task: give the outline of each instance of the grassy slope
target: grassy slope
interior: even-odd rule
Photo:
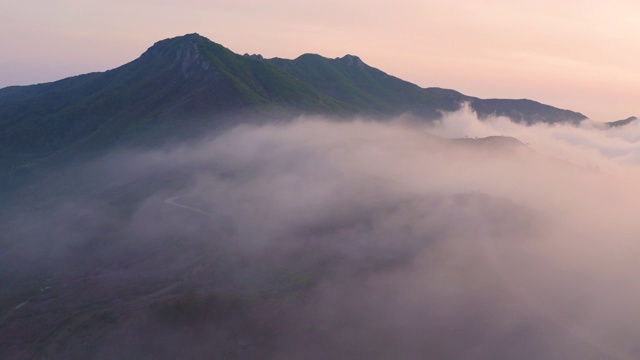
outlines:
[[[313,54],[305,54],[294,60],[290,60],[275,58],[267,61],[300,80],[311,85],[322,93],[352,105],[362,112],[385,115],[395,115],[409,111],[428,118],[436,118],[440,116],[438,110],[453,111],[459,109],[459,102],[468,98],[455,91],[435,88],[423,89],[413,84],[389,75],[364,63],[357,57],[348,55],[342,58],[334,59],[329,59]]]
[[[362,112],[384,115],[395,115],[407,111],[429,119],[440,119],[442,111],[454,111],[459,109],[461,102],[469,102],[473,110],[482,118],[494,115],[510,117],[513,121],[531,124],[537,122],[563,122],[576,123],[587,118],[582,114],[557,108],[526,99],[517,100],[503,99],[481,99],[464,95],[454,90],[438,88],[421,88],[416,85],[389,75],[364,63],[357,57],[349,55],[342,58],[330,59],[314,54],[305,54],[293,60],[274,58],[267,61],[300,80],[311,85],[322,93],[354,106]]]

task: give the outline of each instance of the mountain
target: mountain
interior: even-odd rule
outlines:
[[[0,123],[2,130],[0,149],[3,153],[50,153],[90,136],[96,141],[101,137],[109,141],[113,136],[145,130],[151,122],[166,119],[184,119],[232,112],[253,107],[279,106],[303,109],[314,112],[340,113],[347,106],[319,93],[311,87],[288,76],[267,63],[243,57],[196,34],[160,41],[150,48],[139,58],[125,65],[109,71],[78,76],[51,83],[28,86],[3,88],[0,93]],[[183,124],[172,124],[178,127]]]
[[[605,123],[608,128],[625,126],[626,125],[631,123],[637,120],[637,117],[633,116],[626,119],[615,121]]]
[[[514,121],[529,124],[537,122],[563,122],[576,123],[586,118],[582,114],[526,100],[479,99],[448,89],[424,88],[389,75],[364,63],[360,58],[352,55],[331,59],[312,54],[305,54],[293,60],[279,59],[265,59],[258,55],[240,55],[197,34],[189,34],[157,42],[133,62],[105,72],[81,75],[50,83],[27,86],[16,86],[0,89],[0,168],[13,172],[39,160],[104,150],[119,144],[159,142],[193,133],[197,129],[231,126],[241,121],[288,117],[303,113],[322,114],[340,117],[358,115],[382,117],[410,112],[429,121],[442,117],[442,112],[459,110],[465,101],[481,118],[493,115],[507,116]]]
[[[305,54],[293,60],[274,58],[266,61],[299,80],[310,85],[323,94],[355,107],[360,112],[371,114],[396,115],[407,112],[430,119],[440,118],[442,111],[454,111],[459,109],[462,102],[472,99],[454,90],[434,88],[423,89],[414,84],[399,79],[367,65],[358,56],[348,55],[341,58],[330,59],[314,54]]]
[[[537,123],[545,123],[549,124],[558,123],[567,123],[576,125],[588,118],[580,113],[557,108],[534,101],[526,99],[480,99],[474,98],[471,102],[471,107],[477,114],[480,119],[485,119],[490,116],[501,116],[510,118],[514,122],[530,125]]]

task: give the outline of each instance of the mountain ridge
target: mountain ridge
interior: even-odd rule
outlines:
[[[636,116],[632,116],[622,120],[613,121],[605,123],[606,127],[609,128],[621,127],[629,124],[634,122],[638,119]]]

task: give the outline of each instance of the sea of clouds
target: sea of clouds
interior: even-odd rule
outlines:
[[[199,295],[225,290],[253,298],[269,295],[286,306],[286,311],[270,313],[269,345],[256,351],[266,357],[283,359],[426,358],[459,359],[631,359],[640,357],[640,318],[636,309],[640,299],[640,230],[637,219],[640,209],[640,147],[640,124],[611,128],[587,121],[579,125],[520,125],[503,118],[479,120],[467,108],[429,124],[407,116],[383,122],[360,119],[346,122],[307,116],[288,123],[238,126],[200,141],[154,150],[121,150],[85,164],[63,169],[33,187],[40,206],[18,205],[5,217],[3,272],[20,275],[40,268],[66,280],[71,292],[75,278],[113,279],[114,264],[127,257],[130,270],[117,272],[123,283],[135,283],[140,278],[161,280],[189,269],[195,258],[204,270],[193,283]],[[205,343],[213,324],[197,334],[198,343],[166,340],[171,331],[158,335],[159,354],[212,354],[217,345]],[[122,321],[87,354],[97,357],[123,338],[128,322]],[[136,354],[136,340],[121,349],[123,356]],[[149,329],[159,325],[146,318],[142,321]]]

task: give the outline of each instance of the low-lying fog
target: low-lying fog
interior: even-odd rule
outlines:
[[[204,141],[154,151],[122,150],[86,164],[62,169],[24,191],[16,205],[2,211],[0,280],[9,285],[0,290],[0,358],[110,359],[206,358],[305,359],[640,359],[640,230],[636,215],[640,214],[639,125],[608,129],[586,122],[579,127],[542,125],[526,127],[499,118],[480,121],[464,110],[428,126],[406,117],[386,122],[337,122],[305,116],[291,123],[256,126],[242,125]]]

